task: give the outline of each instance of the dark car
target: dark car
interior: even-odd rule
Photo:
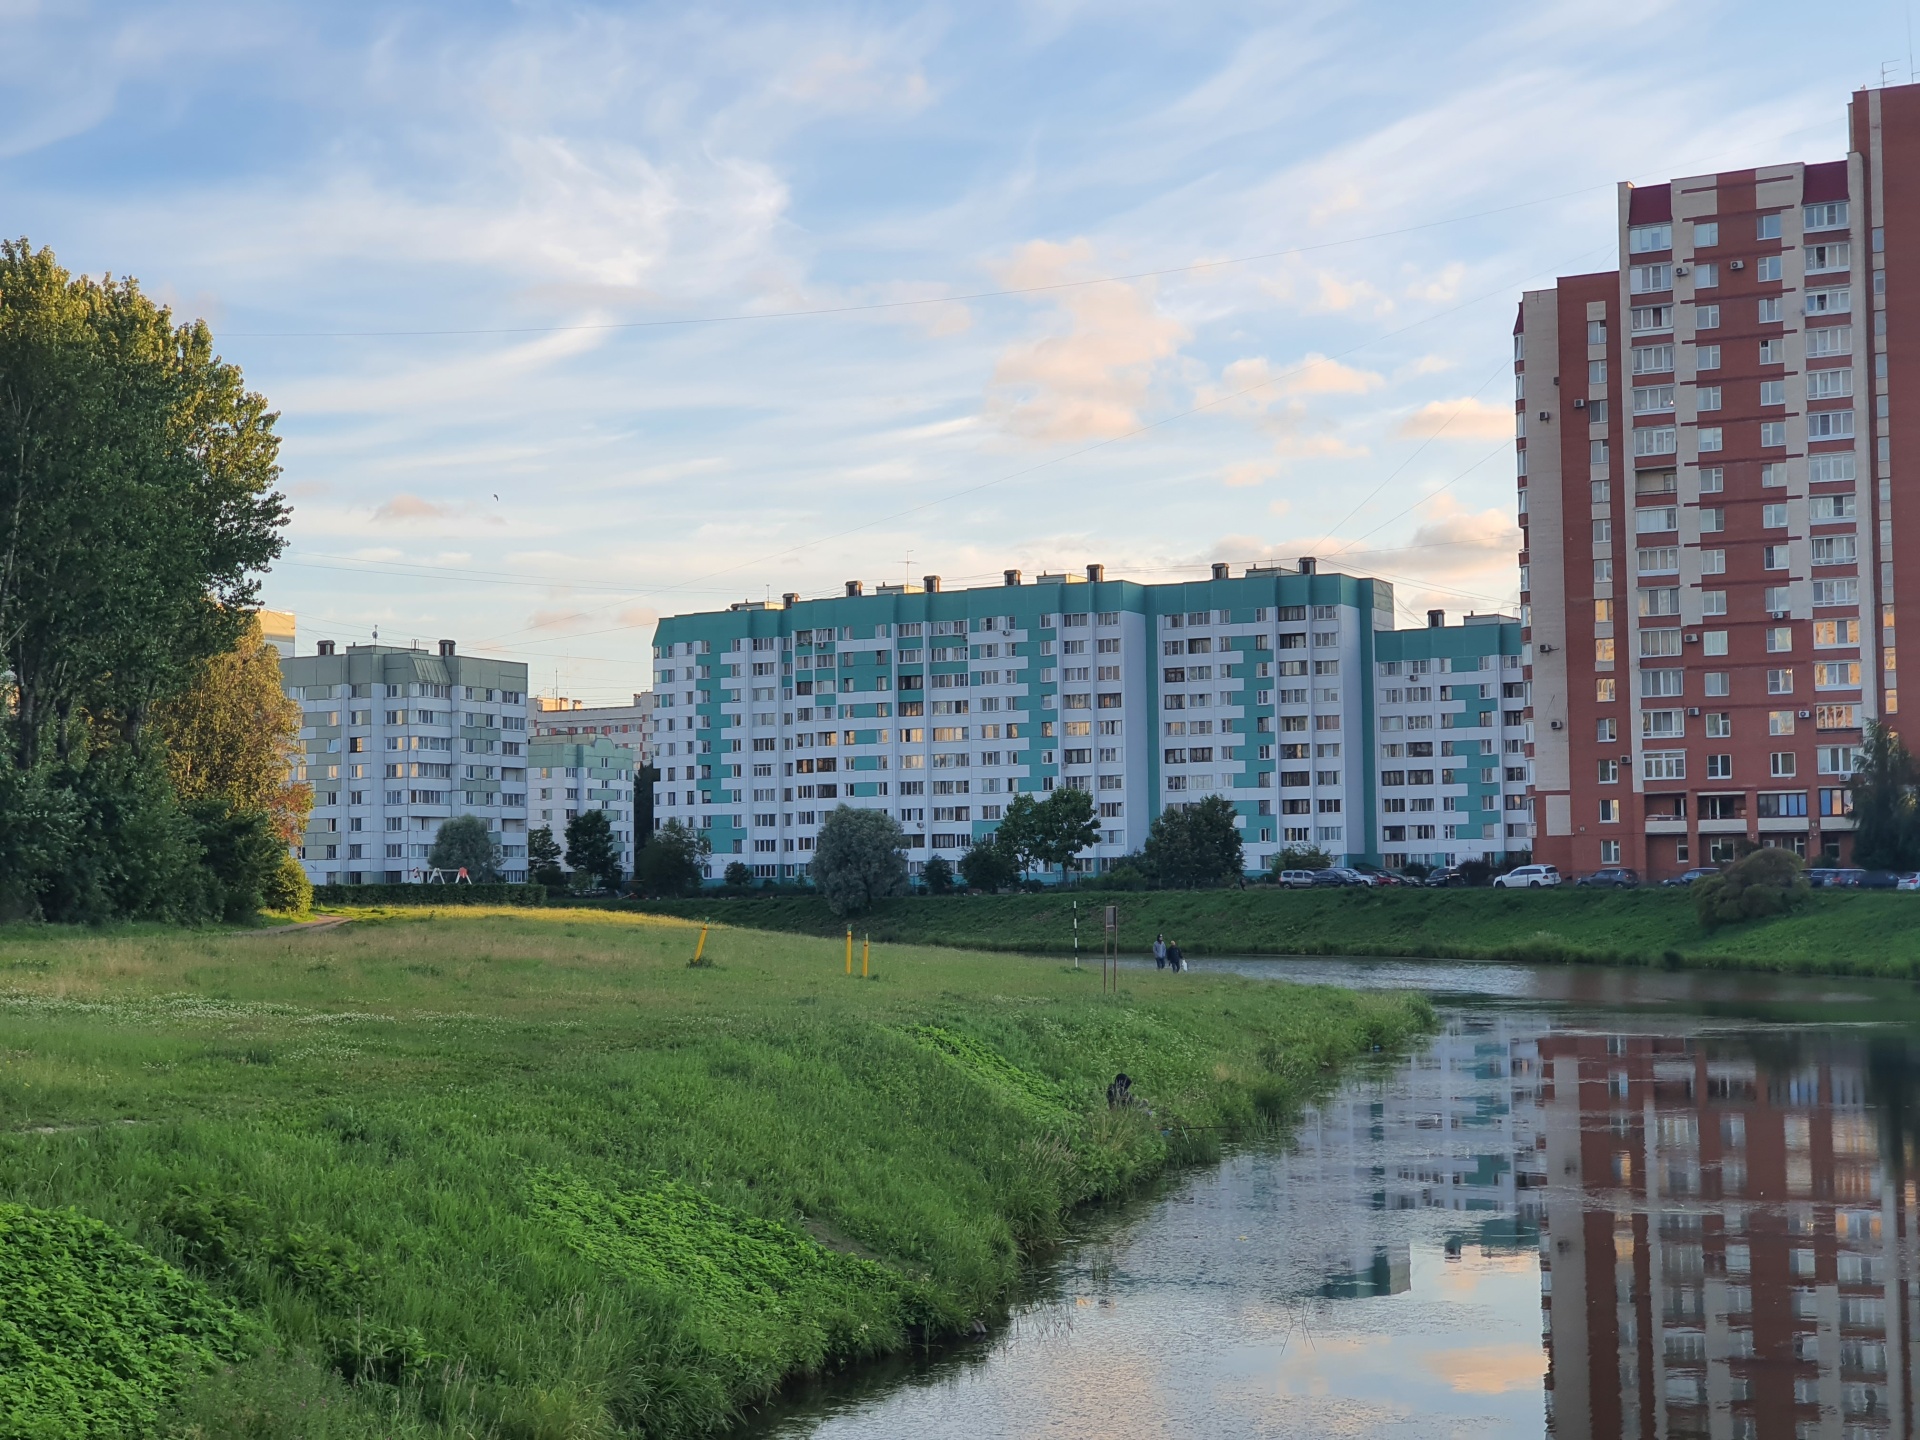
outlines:
[[[1469,882],[1463,872],[1456,867],[1444,867],[1433,871],[1428,875],[1424,883],[1430,887],[1466,886]]]
[[[1894,890],[1898,888],[1901,877],[1897,872],[1877,871],[1863,871],[1857,883],[1857,888]]]
[[[1640,878],[1634,869],[1616,866],[1603,868],[1579,879],[1576,883],[1580,886],[1610,888],[1634,888],[1640,884]]]
[[[1359,884],[1364,885],[1365,881],[1354,878],[1352,873],[1338,868],[1330,867],[1313,872],[1314,878],[1312,883],[1315,888],[1324,887],[1341,887]]]
[[[1682,887],[1689,886],[1699,880],[1721,873],[1716,867],[1697,867],[1688,870],[1677,876],[1669,878],[1661,883],[1667,887]]]
[[[1832,867],[1823,867],[1810,870],[1805,874],[1811,888],[1860,888],[1867,872],[1861,869]]]

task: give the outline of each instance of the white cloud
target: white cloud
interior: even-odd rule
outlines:
[[[1515,415],[1511,408],[1481,401],[1473,397],[1431,401],[1403,419],[1395,429],[1396,434],[1405,438],[1437,437],[1452,440],[1484,440],[1512,437],[1515,427]]]

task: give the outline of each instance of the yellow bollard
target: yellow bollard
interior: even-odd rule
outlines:
[[[846,932],[846,975],[851,978],[852,972],[852,964],[853,942],[851,927],[849,926]]]
[[[709,927],[707,923],[703,922],[697,942],[695,955],[691,964],[697,966],[701,963]]]
[[[870,936],[863,937],[861,975],[863,979],[869,978]]]

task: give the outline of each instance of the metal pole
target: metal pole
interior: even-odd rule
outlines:
[[[1074,964],[1076,969],[1080,968],[1078,936],[1078,903],[1076,899],[1072,902],[1073,916],[1073,936]],[[1104,982],[1104,968],[1103,970],[1103,984]]]
[[[709,928],[708,923],[703,923],[698,938],[695,955],[692,963],[698,966],[702,957]]]
[[[853,940],[851,928],[849,925],[846,930],[845,973],[849,978],[852,974],[852,962]]]
[[[863,937],[861,971],[861,976],[864,980],[869,977],[870,935]]]

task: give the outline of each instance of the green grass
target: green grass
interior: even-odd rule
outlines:
[[[1119,905],[1122,945],[1129,954],[1143,954],[1157,933],[1179,941],[1188,954],[1374,955],[1901,975],[1920,973],[1920,895],[1889,892],[1817,892],[1793,915],[1709,932],[1700,929],[1687,891],[1660,887],[1623,892],[1567,887],[1550,891],[1384,889],[1170,891],[1078,894],[1082,950],[1098,949],[1103,906]],[[912,897],[888,901],[855,922],[856,931],[878,941],[1060,955],[1073,949],[1072,894]],[[843,933],[844,926],[817,897],[713,898],[646,904],[651,912],[823,937]]]
[[[1000,1313],[1027,1255],[1057,1238],[1069,1210],[1215,1152],[1222,1137],[1279,1121],[1351,1056],[1398,1044],[1429,1021],[1423,1002],[1206,977],[1101,998],[1097,967],[930,948],[876,947],[874,980],[847,979],[839,943],[723,928],[708,937],[709,968],[689,968],[695,931],[676,920],[592,911],[371,912],[346,928],[301,934],[0,929],[0,1200],[44,1227],[100,1221],[131,1257],[239,1315],[246,1359],[209,1344],[131,1379],[136,1405],[112,1421],[126,1434],[281,1437],[686,1435],[720,1428],[791,1380],[933,1340]],[[27,1388],[0,1355],[0,1435],[89,1434]],[[1104,1085],[1123,1068],[1151,1109],[1107,1110]],[[0,1322],[43,1328],[0,1275]],[[124,1326],[163,1334],[163,1315],[130,1312]],[[111,1348],[75,1361],[110,1365]]]

